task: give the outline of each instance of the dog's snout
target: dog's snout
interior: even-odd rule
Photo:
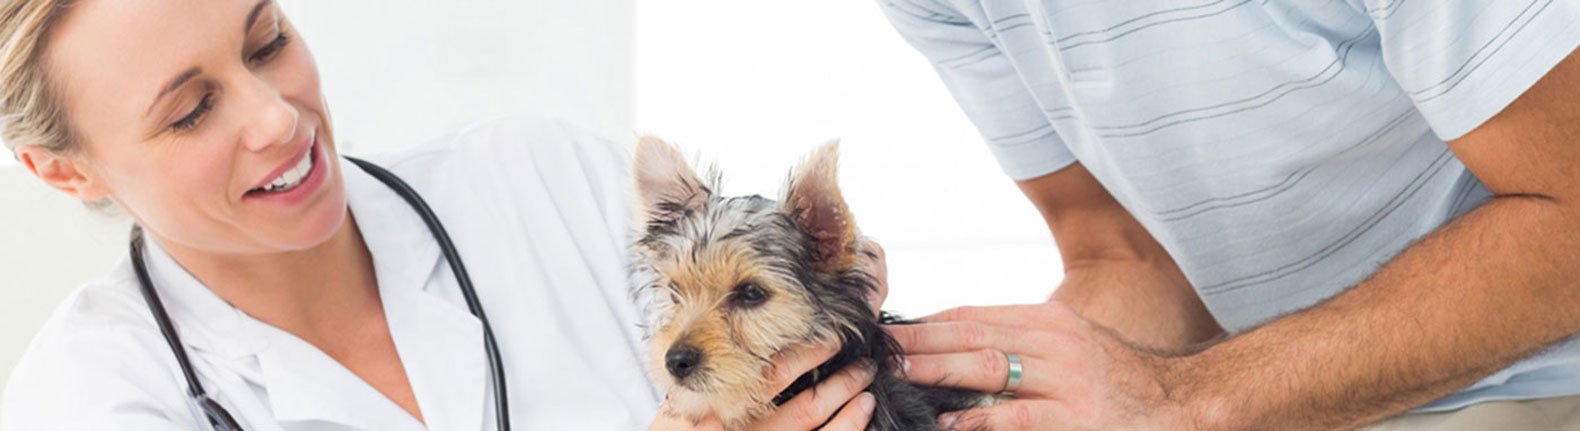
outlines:
[[[665,356],[665,365],[670,374],[677,379],[683,379],[690,375],[699,367],[701,360],[701,354],[696,348],[689,345],[681,344],[677,344],[669,349]]]

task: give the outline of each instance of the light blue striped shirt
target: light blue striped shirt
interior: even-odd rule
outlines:
[[[1501,110],[1580,45],[1580,0],[878,0],[898,31],[929,60],[987,142],[1004,171],[1016,180],[1038,177],[1079,161],[1172,253],[1213,315],[1235,333],[1313,304],[1361,281],[1410,243],[1491,197],[1443,143],[1468,133]],[[1442,411],[1480,401],[1580,394],[1580,340],[1571,340],[1422,408]]]

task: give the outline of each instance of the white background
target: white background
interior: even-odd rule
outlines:
[[[505,112],[532,112],[560,117],[615,137],[630,137],[633,130],[658,135],[719,164],[725,174],[724,193],[776,195],[790,167],[826,139],[842,138],[841,183],[861,228],[888,248],[892,290],[888,308],[916,316],[954,305],[1029,302],[1044,299],[1061,277],[1058,256],[1037,214],[995,165],[979,138],[945,92],[927,63],[897,36],[870,0],[803,0],[794,3],[727,0],[558,0],[336,1],[280,0],[315,52],[339,137],[354,151],[412,142],[474,119]],[[0,367],[0,387],[22,349],[57,302],[79,284],[102,276],[124,253],[126,219],[91,213],[9,164],[0,160]]]
[[[887,307],[911,316],[963,304],[991,304],[1040,301],[1050,293],[1062,274],[1056,250],[1038,214],[994,163],[985,145],[944,89],[928,63],[896,34],[873,0],[804,0],[791,3],[729,0],[651,0],[637,2],[637,128],[699,153],[702,159],[716,162],[724,173],[726,194],[760,194],[775,198],[791,166],[825,140],[842,139],[841,184],[861,229],[881,242],[889,253],[891,295]]]

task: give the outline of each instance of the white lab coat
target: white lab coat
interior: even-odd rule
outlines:
[[[555,122],[504,116],[474,125],[441,139],[390,155],[368,157],[408,181],[432,205],[454,240],[492,323],[506,366],[512,422],[517,430],[626,430],[646,428],[662,397],[647,378],[639,313],[625,275],[628,172],[626,149]],[[479,323],[468,311],[437,244],[419,218],[392,190],[347,161],[339,162],[351,210],[371,252],[391,334],[426,422],[425,426],[325,354],[295,336],[251,318],[220,299],[190,276],[152,240],[146,262],[203,384],[248,430],[494,430],[492,390]],[[183,379],[140,294],[129,262],[123,262],[104,280],[80,288],[57,309],[15,369],[0,405],[0,430],[208,430],[187,396]]]

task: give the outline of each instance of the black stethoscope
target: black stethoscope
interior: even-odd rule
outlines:
[[[499,430],[510,430],[505,375],[500,354],[490,326],[457,250],[437,216],[415,190],[394,174],[370,162],[347,156],[346,158],[393,190],[409,204],[423,220],[438,243],[455,277],[470,311],[481,323],[493,383],[496,419]],[[143,234],[140,227],[133,226],[130,243],[130,256],[140,283],[141,291],[164,337],[181,368],[189,390],[189,395],[216,431],[240,431],[243,430],[229,412],[207,394],[197,378],[193,368],[166,311],[155,290],[143,260]]]

